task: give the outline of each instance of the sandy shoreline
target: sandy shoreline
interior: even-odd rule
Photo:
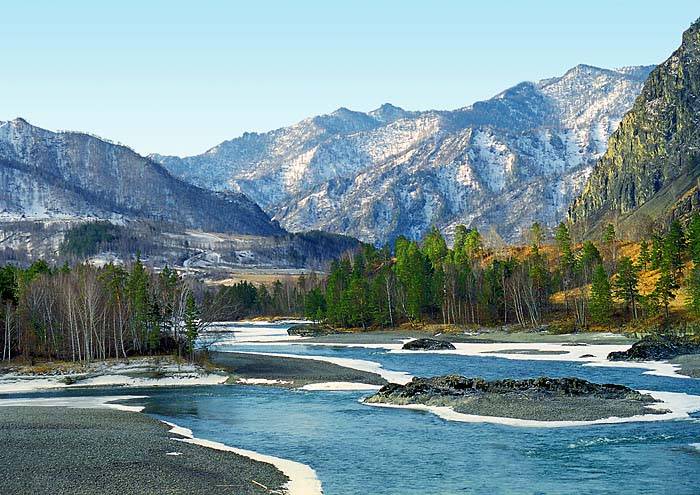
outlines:
[[[171,427],[170,433],[185,437],[177,440],[186,443],[198,445],[217,450],[231,452],[261,462],[273,465],[288,477],[290,481],[284,486],[288,495],[323,495],[321,483],[313,469],[307,465],[293,461],[263,454],[253,451],[231,447],[219,442],[202,439],[195,437],[190,429],[184,428],[172,423],[164,421],[164,423]]]

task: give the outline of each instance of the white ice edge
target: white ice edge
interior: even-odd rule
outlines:
[[[119,404],[115,404],[112,402],[134,399],[143,399],[147,396],[137,396],[125,395],[123,396],[105,396],[83,397],[72,397],[32,398],[10,399],[0,399],[0,407],[23,406],[52,407],[84,408],[91,409],[112,409],[131,412],[141,412],[144,408],[141,406],[134,406]]]
[[[363,383],[347,382],[322,382],[320,383],[314,383],[305,385],[299,388],[302,390],[313,391],[352,391],[379,390],[381,386]]]
[[[665,392],[640,390],[641,393],[648,394],[660,402],[646,407],[658,410],[667,410],[671,411],[663,414],[648,414],[625,417],[612,417],[586,421],[552,421],[528,420],[513,418],[475,415],[459,413],[449,407],[414,404],[401,405],[393,404],[360,402],[367,405],[377,407],[418,410],[432,413],[445,420],[472,423],[489,423],[516,427],[537,428],[555,428],[615,424],[635,422],[642,422],[690,419],[690,414],[700,410],[700,396],[691,395],[684,393]]]
[[[21,375],[0,376],[0,394],[5,393],[31,392],[55,389],[69,389],[91,387],[123,387],[128,388],[161,387],[193,386],[222,384],[227,381],[228,376],[216,374],[165,377],[161,378],[140,378],[117,374],[106,374],[83,379],[73,384],[65,384],[62,380],[73,375],[60,375],[48,377],[37,375]]]
[[[413,376],[406,372],[387,370],[382,367],[380,363],[364,360],[348,358],[339,358],[323,356],[317,356],[276,353],[270,353],[246,351],[235,351],[242,354],[301,359],[326,362],[348,368],[371,373],[379,375],[389,382],[401,384],[405,384],[411,381]]]
[[[235,382],[239,384],[250,385],[282,385],[293,384],[292,381],[272,379],[260,378],[238,378]]]
[[[289,481],[284,486],[288,495],[323,495],[322,485],[315,472],[310,466],[298,462],[263,454],[253,451],[231,447],[219,442],[196,438],[191,430],[166,421],[162,421],[171,427],[170,432],[183,437],[175,440],[227,452],[231,452],[254,460],[272,465],[288,477]]]
[[[406,350],[402,349],[403,344],[414,339],[406,339],[399,343],[372,344],[344,343],[305,343],[305,345],[344,347],[361,347],[373,349],[382,348],[392,353],[409,354],[416,354],[421,353],[488,357],[492,357],[515,360],[554,361],[564,361],[579,362],[584,366],[590,366],[618,368],[635,368],[645,370],[644,374],[674,378],[688,379],[692,378],[680,373],[680,366],[666,361],[609,361],[607,357],[609,353],[628,350],[632,345],[596,344],[573,345],[566,343],[453,343],[456,349],[452,350]],[[517,353],[511,352],[520,350],[534,352],[549,352],[552,354],[537,354]],[[270,344],[265,342],[260,345]]]

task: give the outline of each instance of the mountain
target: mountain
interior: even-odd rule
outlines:
[[[369,113],[351,111],[345,108],[266,133],[250,133],[222,143],[203,154],[186,158],[152,155],[173,174],[199,186],[219,191],[232,190],[246,194],[290,231],[316,229],[352,235],[368,242],[382,243],[402,234],[417,239],[432,225],[437,225],[448,234],[460,223],[487,231],[493,228],[504,240],[515,241],[534,220],[553,226],[563,217],[570,202],[581,190],[596,160],[605,152],[607,140],[637,96],[651,67],[633,67],[609,70],[579,64],[560,77],[519,84],[489,99],[454,111],[407,111],[388,103]]]
[[[126,148],[86,134],[71,132],[53,132],[33,126],[20,118],[7,122],[0,122],[0,183],[3,193],[0,197],[0,221],[83,219],[98,218],[116,221],[145,220],[191,228],[241,234],[275,235],[285,233],[258,206],[240,193],[216,193],[196,187],[174,177],[159,164]]]
[[[597,232],[608,222],[616,223],[619,231],[630,237],[644,235],[657,223],[665,223],[669,218],[685,216],[700,205],[700,100],[700,18],[683,34],[681,46],[664,62],[651,72],[632,108],[624,117],[619,127],[610,138],[607,151],[597,164],[583,191],[570,208],[569,217],[575,227],[582,235],[589,236]]]

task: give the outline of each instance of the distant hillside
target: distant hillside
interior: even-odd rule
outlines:
[[[0,186],[3,193],[0,197],[0,222],[27,220],[61,220],[81,218],[97,218],[122,221],[135,220],[148,220],[189,228],[241,234],[276,235],[285,233],[257,205],[240,193],[216,193],[196,187],[172,176],[161,165],[126,148],[86,134],[67,132],[56,133],[33,126],[21,119],[0,123]]]
[[[666,223],[670,218],[686,216],[700,206],[700,193],[698,187],[700,176],[700,60],[700,19],[683,34],[681,45],[669,58],[651,73],[633,107],[624,117],[619,128],[610,138],[607,151],[597,164],[581,195],[573,203],[569,211],[569,217],[580,234],[588,236],[600,230],[608,221],[617,224],[619,231],[631,238],[642,236],[657,223]]]

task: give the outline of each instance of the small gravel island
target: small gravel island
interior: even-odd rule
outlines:
[[[542,377],[534,379],[520,380],[509,379],[490,381],[480,378],[467,378],[456,374],[429,378],[416,378],[404,385],[391,383],[383,387],[375,394],[365,399],[365,403],[374,405],[448,407],[461,414],[541,421],[592,421],[613,417],[622,418],[650,414],[664,414],[664,409],[647,407],[659,402],[651,396],[621,385],[611,384],[596,384],[579,378],[554,378]]]

